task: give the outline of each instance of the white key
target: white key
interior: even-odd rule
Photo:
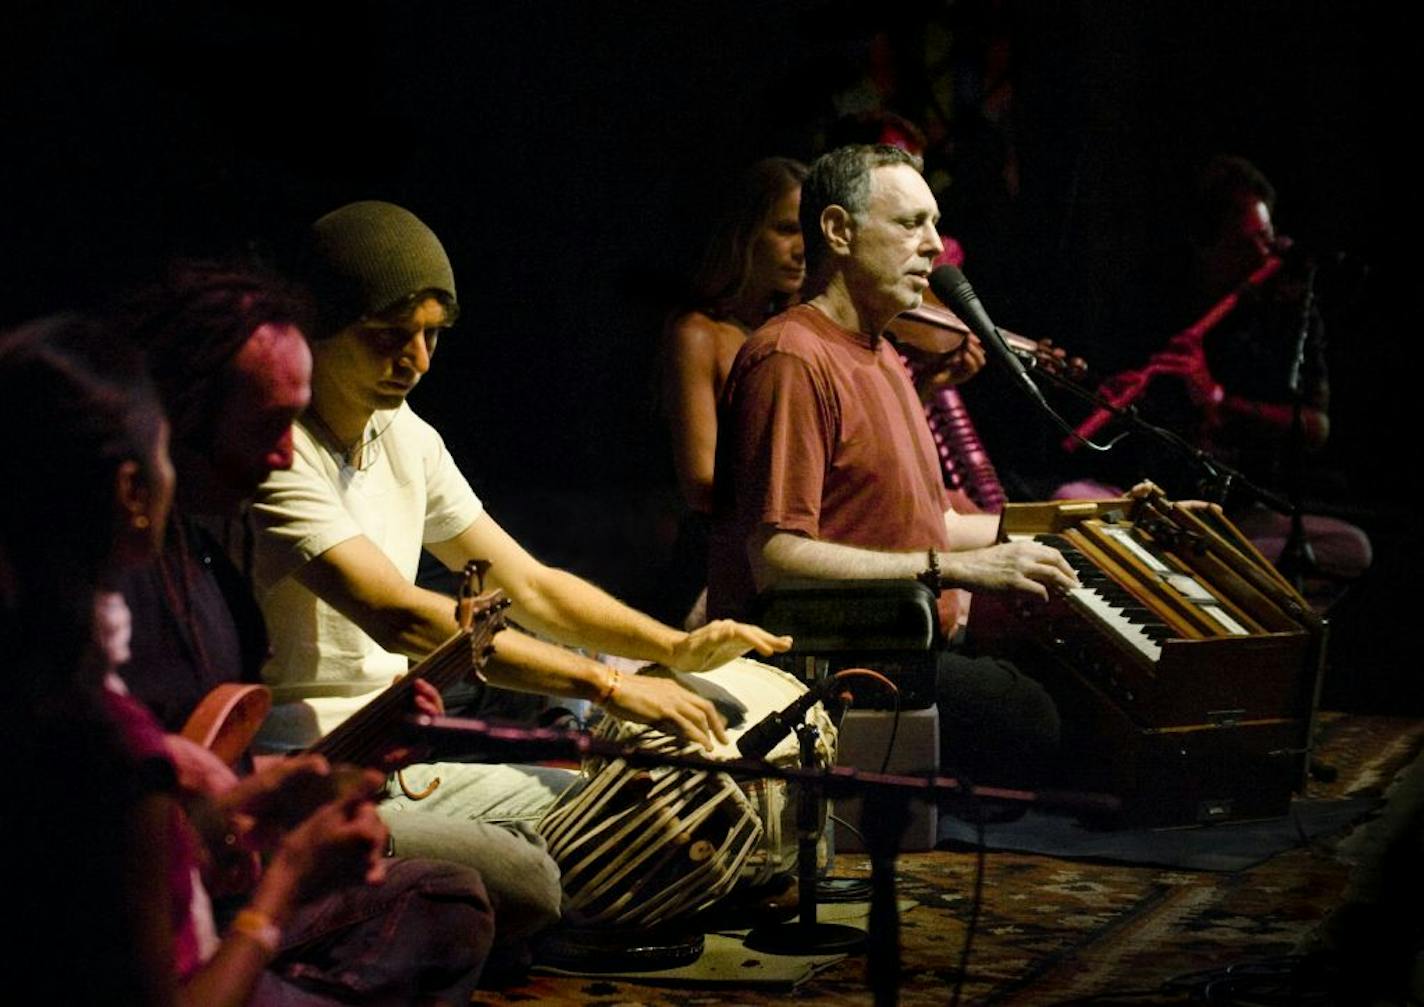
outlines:
[[[1068,591],[1069,599],[1107,631],[1125,642],[1153,664],[1160,659],[1162,649],[1160,644],[1154,640],[1138,625],[1129,621],[1117,607],[1089,588],[1079,588]]]
[[[1122,610],[1091,588],[1083,587],[1069,590],[1066,596],[1081,610],[1107,633],[1121,640],[1151,663],[1157,663],[1161,656],[1162,646],[1149,636],[1142,627],[1130,621],[1122,614]],[[1033,540],[1034,536],[1029,534],[1010,535],[1010,541]]]

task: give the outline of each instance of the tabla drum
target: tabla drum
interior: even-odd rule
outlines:
[[[724,773],[668,768],[633,768],[622,759],[589,758],[581,768],[581,781],[559,800],[537,827],[560,869],[570,908],[585,924],[624,927],[651,926],[704,910],[740,887],[765,883],[777,874],[795,870],[797,843],[794,800],[788,800],[786,783],[774,780],[737,782]],[[779,670],[749,659],[738,659],[705,673],[689,674],[657,668],[642,672],[671,677],[711,701],[726,720],[730,744],[716,743],[711,759],[738,759],[735,740],[769,713],[783,709],[807,690],[798,680]],[[654,728],[607,716],[593,729],[596,736],[655,752],[707,753],[695,743],[683,742]],[[816,755],[820,766],[833,765],[837,732],[819,703],[806,716],[821,731]],[[778,766],[800,766],[799,742],[793,733],[781,741],[766,758]]]

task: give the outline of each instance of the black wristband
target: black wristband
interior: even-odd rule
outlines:
[[[927,551],[927,568],[919,574],[915,578],[935,594],[939,594],[943,588],[940,566],[936,550],[930,547]]]

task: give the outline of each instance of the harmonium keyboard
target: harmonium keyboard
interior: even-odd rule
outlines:
[[[1060,706],[1064,737],[1061,786],[1115,793],[1124,805],[1114,824],[1168,826],[1283,815],[1304,778],[1325,646],[1326,625],[1228,520],[1213,511],[1183,508],[1154,493],[1141,499],[1010,504],[1001,515],[1000,540],[1035,540],[1061,550],[1083,586],[1044,603],[1025,594],[977,594],[970,612],[970,640],[981,652],[1012,658],[1047,686]]]

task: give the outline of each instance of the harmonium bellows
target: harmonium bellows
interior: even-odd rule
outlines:
[[[1010,504],[1001,517],[1000,540],[1036,540],[1060,549],[1083,586],[1044,603],[1023,595],[975,595],[969,633],[979,650],[1016,658],[1054,693],[1064,719],[1064,784],[1106,789],[1124,798],[1124,824],[1176,825],[1284,814],[1303,777],[1324,649],[1325,625],[1229,520],[1214,511],[1184,508],[1155,493],[1141,499]]]

